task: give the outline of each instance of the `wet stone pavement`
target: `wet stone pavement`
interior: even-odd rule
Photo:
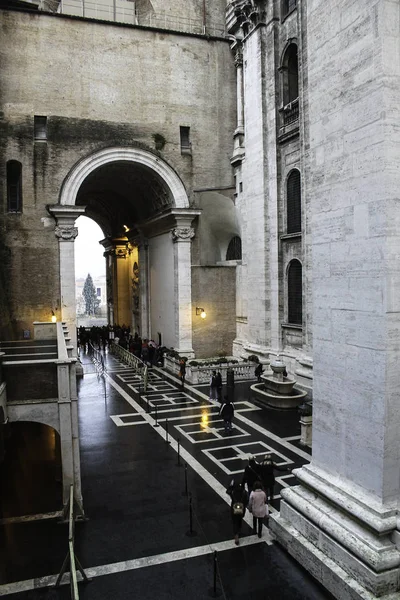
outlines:
[[[322,600],[331,598],[271,537],[265,526],[261,540],[253,534],[249,513],[243,525],[240,546],[234,546],[228,496],[225,491],[233,475],[240,478],[250,453],[260,458],[270,451],[275,461],[292,469],[310,460],[309,452],[299,444],[300,433],[299,416],[296,411],[279,411],[261,408],[252,401],[249,381],[235,386],[235,417],[232,435],[225,436],[218,403],[208,400],[208,387],[181,387],[177,379],[158,369],[151,369],[147,394],[143,394],[143,386],[133,370],[107,354],[107,378],[98,378],[88,357],[83,355],[85,375],[79,382],[79,410],[82,486],[86,521],[76,523],[75,552],[91,582],[79,584],[80,598],[85,600],[162,599],[202,599],[214,597],[214,565],[217,558],[217,597],[235,600]],[[17,600],[70,598],[69,585],[52,588],[67,552],[68,527],[54,519],[3,524],[0,548],[1,574],[0,596]],[[277,472],[274,499],[270,511],[279,510],[280,488],[297,483],[292,473]],[[189,503],[192,508],[192,524],[190,518]]]

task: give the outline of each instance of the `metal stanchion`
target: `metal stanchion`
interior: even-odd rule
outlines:
[[[177,466],[179,467],[181,466],[180,457],[180,439],[178,436],[177,443]]]
[[[186,535],[190,537],[193,537],[197,535],[197,532],[193,530],[193,515],[192,502],[192,498],[190,495],[189,500],[189,531],[187,531]]]
[[[155,406],[155,420],[154,427],[159,427],[158,420],[158,414],[157,403]]]
[[[165,422],[166,438],[166,444],[170,444],[169,437],[168,423],[168,419],[167,418]]]
[[[150,413],[149,400],[147,395],[146,397],[146,401],[147,403],[146,408],[146,412],[149,413]]]
[[[214,551],[213,556],[213,586],[209,591],[209,595],[214,598],[218,597],[222,594],[221,590],[217,588],[217,569],[218,571],[217,564],[217,551]]]
[[[183,492],[182,493],[183,496],[188,496],[188,487],[187,470],[187,465],[185,462],[185,469],[184,473],[185,481],[185,488]]]

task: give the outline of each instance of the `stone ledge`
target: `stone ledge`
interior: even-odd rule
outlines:
[[[335,597],[341,600],[376,600],[377,596],[365,588],[325,554],[317,548],[303,536],[299,532],[296,528],[286,521],[279,515],[271,515],[270,520],[270,529],[279,542],[296,561],[300,564]],[[380,598],[383,600],[398,600],[399,596],[395,589],[387,594],[381,594]]]

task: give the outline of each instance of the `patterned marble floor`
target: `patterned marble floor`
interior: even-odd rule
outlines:
[[[208,399],[206,388],[181,387],[175,378],[155,368],[150,372],[147,394],[143,390],[143,384],[133,371],[111,356],[107,357],[107,376],[105,381],[97,376],[84,355],[85,376],[79,386],[79,408],[83,495],[88,521],[76,525],[76,552],[91,582],[80,586],[80,597],[89,600],[118,600],[128,598],[192,599],[213,597],[213,558],[217,552],[217,590],[220,597],[234,600],[253,599],[323,600],[331,597],[272,540],[266,527],[261,540],[252,534],[251,519],[247,516],[243,525],[241,543],[238,548],[233,545],[228,496],[225,489],[233,476],[240,477],[250,453],[260,457],[270,451],[278,464],[292,469],[310,460],[310,455],[299,443],[300,432],[297,414],[262,409],[255,404],[249,394],[250,382],[238,384],[235,389],[235,417],[232,435],[225,436],[217,402]],[[66,552],[66,530],[55,519],[39,520],[29,518],[25,521],[2,524],[5,535],[0,547],[0,596],[18,599],[69,598],[68,586],[52,589]],[[292,473],[278,473],[271,511],[279,509],[280,489],[296,483]],[[189,505],[193,509],[191,527]]]

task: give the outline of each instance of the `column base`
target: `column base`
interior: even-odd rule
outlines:
[[[353,497],[346,491],[335,486],[335,482],[309,465],[296,471],[296,475],[306,484],[282,490],[281,513],[270,517],[270,527],[280,544],[326,588],[339,600],[371,600],[375,598],[394,599],[399,597],[400,565],[400,553],[394,542],[396,527],[396,511],[391,509],[386,510],[356,495],[356,489]]]

